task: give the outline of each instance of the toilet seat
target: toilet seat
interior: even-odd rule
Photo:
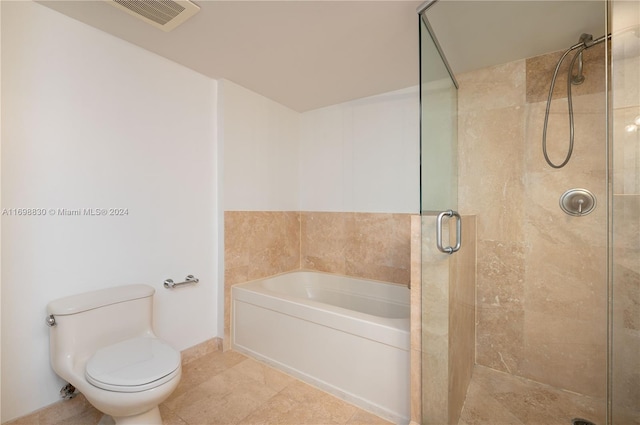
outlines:
[[[85,370],[85,375],[89,383],[99,388],[117,392],[139,392],[154,388],[169,381],[178,374],[181,360],[179,352],[157,338],[147,337],[140,337],[127,340],[99,349],[88,361]]]

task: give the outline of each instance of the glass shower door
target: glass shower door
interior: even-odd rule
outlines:
[[[451,73],[435,39],[431,34],[428,22],[421,14],[420,25],[420,54],[421,138],[421,213],[431,215],[450,209],[457,210],[457,84]]]
[[[457,84],[426,18],[422,12],[420,19],[421,170],[421,261],[422,273],[420,289],[421,307],[421,396],[420,418],[413,418],[422,424],[457,423],[473,368],[474,331],[475,244],[464,239],[464,234],[475,235],[475,219],[460,218],[456,210],[458,206],[457,133]]]
[[[610,394],[609,425],[640,424],[640,332],[640,36],[640,3],[614,0],[611,5],[612,21],[611,57],[612,63],[612,93],[611,134],[613,138],[612,233],[610,292],[612,299],[609,320],[609,384]]]

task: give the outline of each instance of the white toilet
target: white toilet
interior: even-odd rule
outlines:
[[[47,309],[49,315],[51,364],[57,374],[79,390],[94,407],[113,418],[117,425],[140,424],[163,424],[158,407],[176,388],[181,378],[181,360],[180,353],[156,337],[152,329],[153,299],[155,289],[146,285],[130,285],[79,294],[49,302]]]

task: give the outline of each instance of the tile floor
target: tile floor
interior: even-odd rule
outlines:
[[[251,424],[312,425],[346,424],[351,425],[390,425],[391,423],[261,363],[231,350],[226,352],[216,351],[200,357],[184,365],[182,379],[177,389],[160,407],[165,425]],[[55,409],[55,414],[51,414],[52,409],[46,409],[10,423],[14,425],[96,425],[102,415],[81,396],[65,402],[65,409]]]
[[[193,425],[226,424],[328,425],[333,424],[356,425],[391,425],[391,423],[259,362],[233,351],[215,351],[197,358],[184,365],[181,383],[172,395],[159,407],[166,425]],[[604,424],[605,408],[604,402],[476,365],[463,410],[458,425],[571,425],[571,419],[578,417],[592,421],[599,425]],[[97,425],[102,415],[80,395],[72,400],[63,402],[4,425]]]
[[[599,425],[605,424],[605,401],[595,399],[566,391],[484,367],[476,365],[458,425],[571,425],[572,418],[579,418],[586,419]]]

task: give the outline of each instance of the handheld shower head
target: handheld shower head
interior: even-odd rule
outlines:
[[[584,33],[580,37],[578,42],[565,51],[556,65],[553,75],[548,96],[543,129],[542,146],[543,154],[546,161],[552,168],[558,169],[564,167],[571,158],[574,144],[574,125],[571,86],[581,84],[585,78],[583,74],[583,59],[582,55],[585,50],[610,38],[612,34],[606,34],[593,41],[593,35]],[[568,103],[570,133],[569,138],[569,146],[566,157],[562,163],[558,164],[553,163],[549,157],[547,151],[547,142],[546,138],[550,108],[552,97],[557,75],[561,65],[567,56],[571,51],[576,51],[570,64],[567,79],[567,95]],[[578,73],[574,77],[573,72],[574,66],[576,61],[578,62]]]
[[[578,60],[578,70],[577,75],[573,76],[570,69],[571,84],[578,85],[583,83],[585,79],[583,72],[583,51],[590,47],[594,44],[593,37],[591,34],[584,33],[579,37],[579,41],[577,45],[579,50],[576,55]],[[576,58],[570,63],[572,68]]]

